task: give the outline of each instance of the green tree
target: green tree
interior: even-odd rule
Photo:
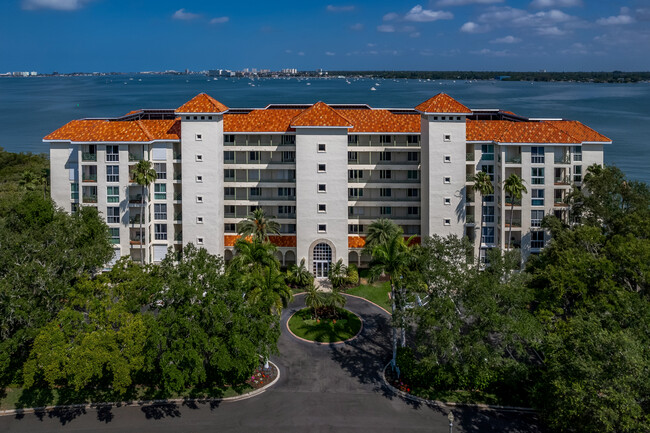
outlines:
[[[482,245],[484,222],[483,212],[484,212],[486,205],[486,196],[494,194],[494,186],[489,174],[485,172],[481,171],[476,174],[473,178],[474,184],[474,188],[480,193],[481,197],[481,220],[479,238],[479,246]]]
[[[277,248],[272,244],[265,242],[258,238],[254,238],[250,241],[244,238],[239,238],[235,243],[235,255],[230,265],[230,269],[234,270],[240,275],[245,277],[247,273],[251,274],[256,272],[259,274],[263,268],[268,268],[279,269],[280,264],[274,254]]]
[[[328,274],[328,277],[332,284],[335,289],[339,288],[345,284],[348,270],[341,258],[336,262],[331,264]]]
[[[511,247],[512,231],[514,211],[514,206],[516,201],[520,201],[522,199],[523,193],[527,193],[527,189],[524,184],[523,178],[522,180],[516,173],[512,173],[504,182],[504,190],[510,198],[511,206],[511,210],[509,226],[508,239],[508,250]]]
[[[255,272],[250,280],[252,286],[248,293],[248,297],[252,302],[270,306],[272,312],[280,315],[283,308],[286,308],[293,298],[291,291],[287,285],[283,274],[275,268],[268,267],[256,272]]]
[[[314,276],[307,270],[304,257],[302,258],[299,264],[291,265],[287,271],[287,280],[289,284],[295,288],[306,289],[313,285],[314,280]]]
[[[310,286],[307,286],[305,296],[305,305],[309,308],[311,308],[314,314],[314,318],[317,319],[319,318],[319,313],[320,309],[324,306],[325,301],[324,297],[324,293],[319,291],[312,283]]]
[[[139,232],[140,236],[140,257],[141,263],[145,264],[144,253],[144,247],[146,243],[146,237],[143,232],[143,221],[146,217],[145,201],[146,191],[157,178],[157,174],[150,161],[144,160],[140,160],[135,166],[132,173],[133,182],[141,186],[141,203]]]
[[[257,208],[244,220],[238,224],[238,233],[243,237],[251,236],[255,239],[262,241],[268,241],[271,234],[279,234],[280,225],[269,216],[266,215],[263,209]]]
[[[394,223],[391,219],[381,218],[371,223],[368,227],[368,232],[365,241],[365,250],[371,254],[374,247],[378,245],[386,243],[396,235],[402,233],[401,228]]]

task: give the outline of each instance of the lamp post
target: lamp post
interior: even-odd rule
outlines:
[[[447,418],[448,418],[449,422],[449,433],[453,433],[453,426],[454,416],[452,411],[449,411]]]

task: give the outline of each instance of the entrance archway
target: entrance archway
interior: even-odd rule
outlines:
[[[312,264],[312,271],[313,275],[317,278],[324,278],[328,276],[329,270],[332,260],[332,251],[331,247],[327,243],[321,242],[314,246],[312,256],[313,257]]]

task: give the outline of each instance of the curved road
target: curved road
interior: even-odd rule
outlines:
[[[297,340],[286,331],[286,319],[304,305],[303,296],[297,296],[291,306],[283,312],[281,324],[283,331],[279,342],[280,356],[273,359],[281,371],[280,381],[261,395],[237,402],[131,407],[116,407],[97,409],[62,410],[53,412],[0,417],[0,432],[51,432],[68,431],[120,432],[335,432],[371,431],[376,432],[434,432],[447,433],[449,429],[445,411],[439,408],[420,405],[395,396],[382,384],[379,372],[390,358],[389,317],[384,311],[365,301],[350,297],[346,306],[364,319],[364,327],[360,337],[348,343],[337,345],[317,345]],[[540,432],[533,418],[516,414],[456,408],[454,412],[456,418],[454,432]]]

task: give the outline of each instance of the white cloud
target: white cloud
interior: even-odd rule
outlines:
[[[367,46],[371,48],[375,47],[378,45],[375,43],[368,43]]]
[[[485,12],[478,16],[476,21],[486,26],[498,28],[505,27],[525,28],[539,35],[550,36],[559,36],[569,33],[570,30],[585,26],[587,23],[576,17],[565,13],[557,9],[532,13],[525,10],[508,7],[492,7]],[[462,31],[472,32],[476,33],[479,28],[469,24],[467,28]]]
[[[504,37],[495,39],[490,41],[490,43],[497,44],[512,44],[516,43],[521,42],[521,39],[513,36],[509,35]]]
[[[287,50],[286,48],[285,53],[290,54],[292,53],[292,50],[288,49]]]
[[[400,17],[399,16],[397,13],[391,12],[392,13],[387,13],[387,14],[383,16],[383,21],[391,21],[396,19]]]
[[[480,25],[474,22],[469,21],[463,24],[460,29],[461,32],[469,33],[473,34],[480,33],[484,33],[490,30],[489,26],[485,25]]]
[[[418,38],[422,35],[421,34],[420,32],[412,32],[409,36],[409,37],[414,38]]]
[[[390,33],[395,32],[395,28],[393,25],[389,25],[383,24],[385,25],[381,25],[377,26],[377,31],[381,32]]]
[[[419,22],[430,22],[438,20],[443,20],[453,19],[454,15],[452,13],[445,11],[436,11],[425,9],[420,5],[416,5],[404,16],[404,20],[408,21]]]
[[[66,11],[70,11],[79,9],[83,7],[92,0],[22,0],[22,8],[26,10],[49,9]]]
[[[327,51],[326,53],[325,51],[325,55],[330,56],[334,56],[337,54],[334,52]]]
[[[440,0],[435,4],[438,6],[446,7],[461,6],[473,4],[488,4],[503,3],[505,0]]]
[[[582,0],[533,0],[530,5],[531,7],[541,9],[569,7],[575,7],[583,5]]]
[[[356,23],[354,24],[349,26],[350,30],[356,31],[360,31],[364,29],[364,25],[361,23]]]
[[[502,57],[510,55],[510,54],[507,50],[503,50],[495,51],[485,48],[479,51],[470,51],[470,54],[475,54],[489,56]]]
[[[633,23],[635,20],[630,14],[630,10],[626,7],[621,7],[619,16],[611,16],[606,18],[602,18],[596,21],[599,25],[624,25]]]
[[[218,24],[225,23],[229,21],[229,17],[225,16],[221,17],[217,17],[210,20],[210,24]]]
[[[342,6],[328,5],[326,8],[327,11],[332,12],[349,12],[355,10],[355,6],[351,5]]]
[[[535,30],[538,35],[545,36],[562,36],[566,34],[567,32],[558,28],[557,26],[553,26],[549,27],[541,27]]]
[[[198,18],[201,16],[198,14],[187,12],[184,8],[180,8],[182,9],[177,10],[172,16],[173,19],[180,20],[193,20]]]
[[[299,56],[305,56],[305,53],[302,51],[301,51],[297,53]]]

